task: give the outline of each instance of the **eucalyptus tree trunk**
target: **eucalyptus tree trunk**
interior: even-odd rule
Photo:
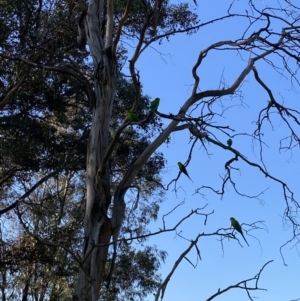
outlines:
[[[115,50],[112,46],[112,1],[107,1],[107,14],[106,28],[103,18],[105,17],[104,8],[105,2],[101,0],[89,1],[88,10],[83,21],[87,40],[94,65],[94,84],[95,100],[93,104],[93,118],[88,145],[87,156],[86,182],[87,186],[87,193],[85,219],[84,228],[85,238],[83,254],[83,263],[80,269],[76,292],[75,300],[84,300],[95,301],[99,299],[99,292],[105,267],[108,250],[108,246],[112,233],[111,223],[107,215],[108,208],[111,202],[110,183],[110,175],[108,165],[108,160],[104,159],[108,149],[108,137],[113,105],[116,89],[116,63]],[[95,247],[95,245],[106,245],[103,247]]]

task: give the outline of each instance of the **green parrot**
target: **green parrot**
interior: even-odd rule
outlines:
[[[178,165],[181,172],[183,173],[193,182],[189,175],[188,174],[188,173],[184,165],[180,162],[178,162]]]
[[[139,120],[135,114],[136,113],[134,113],[130,111],[126,111],[126,117],[129,122],[135,122],[139,121]]]
[[[249,247],[249,245],[245,237],[244,236],[242,229],[239,223],[235,218],[231,217],[230,219],[232,227],[238,232],[240,233],[247,244]]]
[[[110,130],[110,135],[112,139],[114,139],[116,135],[116,132],[114,130]]]
[[[160,102],[160,98],[155,98],[154,100],[150,102],[150,108],[152,112],[156,111],[158,108]]]
[[[144,177],[146,181],[154,181],[154,179],[152,175],[146,174],[145,177]]]
[[[228,139],[227,141],[227,145],[230,147],[231,147],[233,142],[232,139]]]

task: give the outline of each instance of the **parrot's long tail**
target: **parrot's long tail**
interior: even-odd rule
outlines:
[[[247,244],[249,247],[249,245],[245,237],[244,236],[243,232],[242,234],[243,238]]]

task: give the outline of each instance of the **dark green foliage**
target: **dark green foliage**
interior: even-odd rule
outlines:
[[[80,259],[85,199],[85,182],[84,175],[86,159],[86,151],[92,113],[89,108],[89,103],[86,90],[82,88],[68,96],[68,92],[75,87],[82,87],[78,80],[67,74],[28,67],[20,61],[2,60],[0,72],[0,103],[16,81],[20,79],[20,74],[27,74],[20,88],[14,95],[0,110],[0,134],[1,138],[0,157],[1,166],[0,175],[0,191],[1,199],[0,210],[15,202],[17,196],[14,192],[18,186],[20,194],[30,188],[48,173],[58,169],[58,174],[56,178],[48,180],[44,189],[40,188],[23,203],[19,206],[19,210],[24,211],[22,217],[30,226],[27,230],[34,234],[40,241],[30,236],[22,229],[25,225],[18,224],[19,230],[4,239],[6,244],[1,249],[0,265],[7,280],[4,291],[15,300],[20,300],[27,294],[28,300],[45,297],[51,300],[71,300],[79,268],[77,262],[63,246],[71,250]],[[157,117],[149,123],[142,126],[143,131],[129,127],[123,132],[114,151],[116,161],[111,161],[112,188],[128,168],[130,161],[137,157],[150,143],[153,131],[160,131],[161,123]],[[120,75],[119,83],[114,110],[114,116],[111,127],[117,131],[125,116],[124,111],[131,108],[133,91],[132,84]],[[30,31],[34,29],[34,19],[27,29],[27,37],[31,45],[36,43],[53,51],[62,53],[73,44],[72,36],[76,37],[76,31],[70,35],[66,32],[61,44],[55,44],[57,31],[62,24],[49,24],[53,31],[53,37],[45,33],[45,39],[38,42]],[[143,204],[145,198],[142,198],[138,209],[132,217],[130,226],[140,221],[145,227],[153,217],[157,215],[158,206],[151,206],[152,202]],[[160,153],[150,159],[146,168],[153,174],[158,174],[164,164],[164,159]],[[157,271],[155,264],[151,271],[152,278],[149,284],[140,280],[136,283],[135,291],[152,291]],[[85,73],[86,78],[93,75],[88,65],[83,65],[83,56],[74,47],[74,61]],[[62,58],[34,50],[43,59],[39,61],[48,64],[62,62]],[[120,281],[113,284],[113,290],[117,289],[119,293],[107,292],[117,300],[121,294],[127,294],[128,286],[122,286]],[[143,103],[136,114],[143,119],[148,115],[149,97],[143,96]],[[17,35],[17,22],[11,29],[9,36]],[[24,44],[26,56],[30,57],[32,49]],[[17,221],[15,216],[9,211],[8,222]],[[141,172],[136,180],[144,184],[145,180]],[[148,186],[149,191],[155,191],[156,185]],[[31,288],[26,294],[23,290],[26,285]],[[122,269],[118,270],[118,274],[114,279],[121,277]],[[139,218],[139,213],[148,218]],[[47,21],[39,19],[40,24]],[[154,198],[153,203],[161,200]],[[46,28],[41,24],[41,30]],[[132,248],[131,253],[137,252]],[[10,295],[13,289],[15,294]]]
[[[155,0],[145,1],[133,0],[131,12],[125,24],[126,35],[130,37],[135,37],[136,33],[141,32],[144,22],[150,17],[150,25],[146,30],[146,41],[156,37],[161,41],[163,39],[158,37],[167,33],[175,32],[180,29],[182,30],[186,30],[189,35],[197,30],[187,30],[190,28],[197,25],[199,23],[198,16],[190,11],[187,3],[172,4],[167,0],[161,1],[159,7],[155,7]],[[122,13],[123,13],[126,2],[121,0],[117,0],[115,5],[116,17],[116,23],[120,18]]]
[[[166,257],[166,252],[160,251],[155,247],[148,246],[137,250],[132,249],[130,245],[124,245],[120,256],[118,257],[115,268],[115,272],[113,276],[112,286],[110,289],[109,293],[105,292],[105,288],[103,288],[103,293],[101,296],[100,300],[110,301],[133,300],[131,301],[144,300],[148,294],[153,293],[161,281],[160,277],[156,272],[164,261]],[[143,290],[139,289],[143,286]]]
[[[2,238],[0,263],[1,271],[8,280],[1,289],[14,300],[70,300],[72,295],[79,267],[72,253],[80,259],[85,201],[85,176],[87,144],[92,117],[94,71],[88,51],[80,51],[76,45],[77,29],[76,23],[86,6],[84,1],[59,0],[54,3],[47,1],[16,1],[0,0],[0,194],[1,200],[0,209],[6,208],[51,172],[56,171],[56,175],[45,182],[19,203],[19,206],[5,215],[7,225],[13,226],[13,231]],[[127,217],[120,234],[128,242],[120,245],[111,290],[105,293],[107,300],[142,300],[157,287],[160,280],[157,270],[167,254],[145,245],[147,239],[139,238],[139,249],[136,249],[131,237],[148,233],[147,225],[157,218],[160,203],[164,197],[159,185],[159,173],[164,168],[165,160],[162,153],[153,154],[132,183],[140,187],[141,191],[138,199],[134,187],[126,193]],[[110,160],[111,186],[112,193],[130,165],[150,144],[154,136],[162,130],[163,124],[156,113],[148,119],[151,98],[142,94],[139,106],[134,113],[139,121],[148,120],[137,126],[128,125],[122,132],[115,146]],[[124,28],[127,38],[136,38],[148,17],[151,22],[146,31],[146,39],[162,40],[158,35],[173,35],[179,28],[192,32],[188,27],[198,23],[196,15],[189,11],[187,4],[170,5],[168,1],[161,2],[161,8],[154,7],[154,1],[146,2],[134,0],[130,14]],[[120,72],[126,60],[126,49],[120,44],[117,55],[119,73],[110,129],[115,134],[125,119],[125,112],[132,109],[135,96],[135,90],[131,81]],[[115,1],[115,25],[116,29],[123,12],[125,1]],[[150,182],[145,179],[145,173],[156,180]]]

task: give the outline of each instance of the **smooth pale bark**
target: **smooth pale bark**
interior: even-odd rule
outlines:
[[[110,176],[107,161],[102,167],[102,163],[108,148],[108,135],[116,89],[116,62],[115,57],[110,50],[111,42],[110,38],[103,39],[101,24],[103,24],[103,1],[90,1],[85,21],[85,27],[87,39],[94,65],[95,73],[94,80],[95,102],[93,105],[93,117],[88,146],[87,155],[87,164],[86,175],[87,193],[85,219],[84,227],[85,239],[83,257],[84,263],[80,270],[74,300],[82,300],[97,301],[99,298],[99,292],[103,277],[110,239],[112,235],[112,230],[111,223],[107,215],[108,208],[111,202],[110,185]],[[106,30],[106,35],[112,37],[111,28]],[[104,247],[93,247],[100,244],[104,244]]]

